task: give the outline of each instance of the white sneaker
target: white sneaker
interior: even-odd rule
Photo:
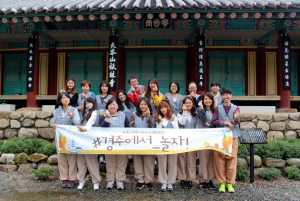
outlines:
[[[114,183],[114,181],[109,181],[107,184],[106,188],[109,189],[113,189]]]
[[[99,184],[96,184],[95,182],[93,189],[94,187],[94,190],[99,190]]]
[[[99,161],[99,163],[105,163],[104,157],[102,156],[100,156]]]
[[[123,190],[124,188],[124,186],[123,181],[118,181],[117,184],[117,189],[120,190],[118,189]]]
[[[168,184],[167,189],[169,191],[173,191],[173,187],[172,184]]]
[[[78,190],[82,190],[84,185],[84,183],[82,182],[80,182],[77,188]]]
[[[167,184],[162,184],[162,186],[160,190],[162,191],[166,191],[167,187]]]

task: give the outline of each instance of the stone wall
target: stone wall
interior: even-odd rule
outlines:
[[[273,140],[279,138],[285,137],[290,138],[300,138],[300,122],[299,117],[300,113],[293,113],[287,114],[283,113],[269,114],[251,114],[247,113],[249,114],[241,114],[241,119],[240,128],[262,128],[265,133],[266,133],[267,139],[269,139]]]
[[[14,112],[0,111],[0,139],[6,139],[13,136],[23,137],[28,138],[33,137],[37,137],[49,140],[53,140],[55,137],[55,132],[52,128],[53,116],[53,112],[41,112],[43,111],[32,112],[28,111],[24,112]],[[300,121],[299,119],[300,113],[295,113],[287,114],[283,113],[269,114],[254,114],[246,113],[241,115],[241,119],[240,128],[262,128],[266,134],[267,138],[273,140],[277,138],[287,137],[288,138],[300,138]]]
[[[51,128],[53,120],[53,112],[44,112],[40,111],[34,112],[27,111],[21,112],[16,112],[0,111],[0,140],[6,139],[15,136],[27,138],[36,137],[42,138],[48,140],[53,140],[55,137],[55,130]]]

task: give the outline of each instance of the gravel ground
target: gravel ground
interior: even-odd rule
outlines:
[[[115,189],[111,190],[105,190],[106,183],[102,182],[100,186],[100,190],[96,191],[92,190],[93,187],[91,183],[86,183],[83,190],[80,191],[75,188],[71,189],[62,189],[60,186],[61,182],[56,178],[52,178],[51,180],[41,182],[34,179],[33,174],[24,174],[20,175],[15,172],[8,174],[9,173],[0,172],[0,191],[1,193],[0,200],[101,200],[182,200],[273,200],[300,200],[300,182],[281,177],[275,181],[270,182],[259,179],[256,179],[255,183],[251,184],[249,182],[237,182],[235,189],[236,193],[232,194],[227,192],[220,194],[217,190],[201,191],[198,184],[191,190],[181,190],[178,185],[174,185],[174,192],[159,192],[160,185],[155,185],[153,190],[145,190],[145,189],[138,191],[135,188],[135,184],[125,184],[125,190],[120,191]]]

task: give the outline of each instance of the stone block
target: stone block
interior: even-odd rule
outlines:
[[[284,122],[274,122],[270,124],[270,130],[283,131],[286,129],[286,123]]]
[[[24,112],[23,115],[24,118],[27,119],[35,119],[36,117],[36,112],[31,112],[27,111],[29,112]]]
[[[34,128],[22,128],[19,130],[18,137],[28,138],[37,137],[38,135],[38,133],[36,129]]]
[[[21,123],[17,120],[11,120],[10,123],[11,128],[20,128],[21,127]]]
[[[284,137],[282,132],[280,131],[268,131],[267,135],[267,139],[275,140],[275,139],[279,138],[283,138]]]

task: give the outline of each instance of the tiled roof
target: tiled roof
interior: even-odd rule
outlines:
[[[7,14],[21,13],[44,12],[60,12],[92,10],[105,10],[118,9],[116,10],[125,9],[148,9],[158,9],[156,8],[166,9],[175,8],[173,9],[186,8],[243,8],[247,9],[252,8],[300,8],[300,0],[0,0],[0,12]]]

